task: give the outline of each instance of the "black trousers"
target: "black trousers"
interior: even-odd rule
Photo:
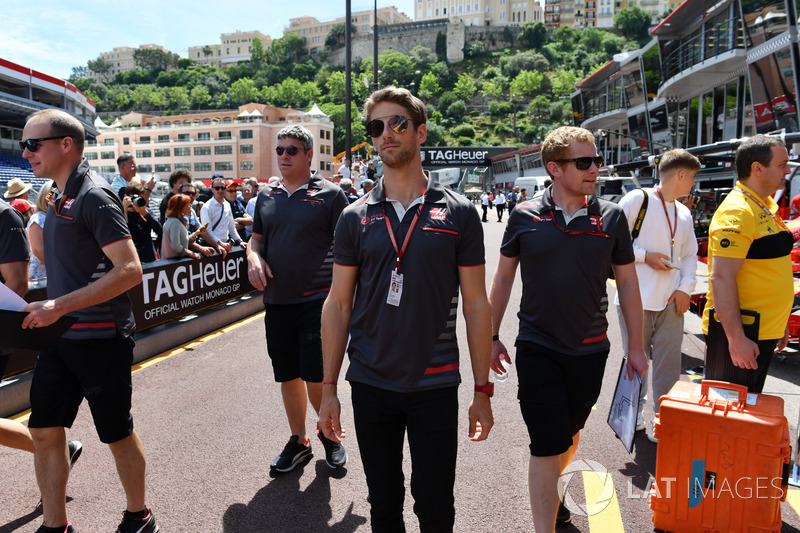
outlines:
[[[409,393],[393,392],[352,381],[351,386],[356,433],[369,491],[372,530],[383,533],[406,532],[403,517],[403,505],[405,493],[402,465],[404,437],[407,432],[412,464],[410,489],[414,500],[414,511],[419,519],[419,530],[423,533],[452,532],[455,518],[454,493],[458,425],[457,421],[458,411],[457,387]]]

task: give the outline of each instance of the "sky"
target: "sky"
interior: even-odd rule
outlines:
[[[220,44],[220,33],[257,30],[276,39],[281,37],[291,18],[307,15],[315,17],[321,22],[334,20],[345,15],[346,0],[306,0],[296,3],[294,9],[278,7],[289,4],[280,0],[142,0],[128,1],[94,0],[37,0],[26,7],[20,4],[10,9],[8,5],[0,9],[0,58],[16,63],[54,77],[65,79],[71,75],[73,67],[86,66],[87,61],[96,59],[100,53],[124,46],[135,48],[143,44],[158,44],[182,57],[186,57],[190,46]],[[392,5],[413,19],[414,0],[377,0],[378,8]],[[351,12],[373,9],[373,0],[352,0]]]

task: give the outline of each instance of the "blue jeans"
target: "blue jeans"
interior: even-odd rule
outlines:
[[[457,446],[457,425],[458,408],[457,387],[408,393],[390,391],[351,381],[354,423],[368,487],[371,507],[371,523],[373,531],[386,532],[406,532],[403,520],[404,476],[402,467],[404,436],[407,431],[412,463],[411,492],[414,499],[414,511],[419,519],[421,533],[452,532],[455,518],[454,489]]]

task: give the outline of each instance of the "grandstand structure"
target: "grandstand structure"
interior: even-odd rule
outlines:
[[[95,116],[95,103],[73,84],[12,62],[0,58],[0,196],[5,192],[9,179],[19,178],[28,183],[33,183],[30,195],[34,195],[46,178],[36,178],[31,171],[28,163],[23,157],[19,146],[26,117],[32,113],[43,109],[56,108],[69,112],[83,123],[88,139],[96,138],[98,132],[93,123]]]

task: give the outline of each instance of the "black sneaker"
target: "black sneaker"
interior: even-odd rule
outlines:
[[[159,527],[156,522],[153,513],[149,507],[144,507],[148,514],[143,518],[134,518],[131,513],[126,510],[123,514],[123,520],[118,527],[116,533],[156,533],[159,531]]]
[[[57,531],[60,533],[77,533],[77,531],[72,524],[68,523],[62,531],[60,528],[47,528],[43,525],[37,529],[36,533],[52,533],[53,531]]]
[[[323,435],[318,429],[317,434],[319,439],[322,443],[325,450],[326,462],[330,468],[341,468],[346,464],[348,457],[344,446],[339,442],[332,441]]]
[[[72,440],[67,442],[68,446],[69,455],[70,469],[71,469],[80,456],[82,452],[82,444],[76,440]]]
[[[299,437],[296,435],[292,435],[280,455],[275,458],[270,465],[270,469],[280,472],[289,472],[305,459],[313,456],[310,444],[302,444],[298,443]]]
[[[564,504],[563,502],[560,502],[556,518],[556,525],[563,525],[569,523],[571,520],[571,514],[568,508]]]

